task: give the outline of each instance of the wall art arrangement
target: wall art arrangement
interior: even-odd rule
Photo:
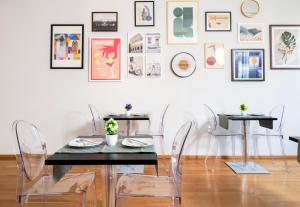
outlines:
[[[121,38],[104,38],[90,37],[89,42],[90,55],[89,70],[89,81],[116,81],[121,80],[121,55],[120,51],[121,45]]]
[[[215,12],[205,12],[205,31],[231,31],[231,12],[226,12],[219,11]]]
[[[224,44],[222,43],[205,43],[205,68],[210,69],[223,69],[224,67],[224,61],[225,57]]]
[[[167,1],[167,39],[169,44],[196,44],[198,41],[198,1]]]
[[[135,1],[134,4],[135,26],[154,26],[155,24],[155,8],[154,1]]]
[[[190,54],[186,52],[182,52],[177,54],[172,58],[171,63],[171,68],[174,74],[179,77],[181,78],[185,78],[190,76],[195,72],[196,68],[196,62],[194,57]]]
[[[92,31],[95,32],[114,32],[118,31],[118,13],[116,12],[92,12]]]
[[[300,69],[300,25],[270,25],[269,29],[270,37],[270,55],[271,69]]]
[[[244,43],[263,43],[264,39],[264,26],[263,24],[255,23],[240,23],[238,26],[238,38],[239,42]]]
[[[80,24],[51,24],[51,37],[50,68],[53,69],[83,69],[83,51],[84,29],[84,25]]]
[[[232,54],[231,52],[232,60],[232,81],[264,81],[265,79],[265,70],[264,49],[232,49]]]
[[[160,55],[161,51],[160,34],[158,33],[128,33],[128,77],[140,78],[145,76],[149,78],[156,78],[161,77],[161,59]]]

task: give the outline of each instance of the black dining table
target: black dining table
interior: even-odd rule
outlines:
[[[291,136],[290,135],[289,140],[297,143],[298,145],[297,160],[299,164],[300,162],[300,136]]]
[[[156,167],[156,171],[158,171],[158,164],[157,155],[155,151],[153,146],[151,146],[153,149],[143,151],[142,149],[138,152],[132,152],[133,149],[129,148],[125,148],[120,152],[100,152],[72,153],[63,153],[59,150],[45,160],[45,165],[53,165],[53,176],[57,181],[61,178],[70,170],[73,165],[101,165],[105,166],[104,171],[104,177],[105,189],[103,189],[104,195],[103,202],[103,206],[110,207],[115,207],[115,188],[117,175],[116,172],[116,165],[152,165]],[[92,136],[80,136],[77,138],[105,138],[105,136],[97,135]],[[152,138],[152,136],[144,135],[142,136],[138,136],[138,138]],[[119,140],[120,142],[127,137],[119,136]],[[130,138],[137,138],[137,136],[130,136]],[[62,149],[66,149],[67,145],[62,148]]]
[[[269,116],[254,114],[243,115],[223,114],[218,114],[219,118],[219,124],[222,128],[227,129],[229,128],[229,121],[238,121],[242,122],[243,147],[243,161],[241,162],[235,162],[231,161],[225,162],[233,171],[239,174],[265,173],[269,173],[269,171],[268,171],[261,166],[254,162],[250,163],[249,161],[248,163],[248,142],[249,136],[247,133],[248,129],[247,128],[247,123],[251,122],[252,121],[258,121],[260,126],[265,128],[272,129],[273,129],[273,121],[277,120],[277,118]]]

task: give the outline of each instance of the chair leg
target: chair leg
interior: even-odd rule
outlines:
[[[205,165],[206,165],[210,150],[212,137],[211,135],[209,136],[208,145],[206,151],[206,152],[205,161],[204,159]]]
[[[93,193],[92,191],[93,195],[93,207],[96,207],[97,206],[97,202],[96,189],[96,179],[94,179],[93,184]]]
[[[180,207],[181,203],[181,198],[179,197],[172,197],[172,206],[175,207]]]
[[[258,138],[259,137],[255,136],[253,138],[253,149],[254,163],[254,167],[256,167],[256,163],[258,152]]]
[[[273,155],[271,145],[271,141],[269,136],[266,136],[267,144],[269,152],[269,154],[272,160],[273,165],[274,164]]]
[[[162,136],[160,137],[160,141],[161,151],[162,155],[165,155],[164,144],[164,136]]]
[[[287,155],[286,157],[284,142],[283,141],[283,136],[279,136],[280,143],[281,147],[282,156],[284,157],[284,161],[285,167],[286,172],[288,172]]]

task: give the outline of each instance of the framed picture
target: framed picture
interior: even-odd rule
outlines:
[[[231,31],[231,12],[225,11],[227,12],[216,11],[218,12],[205,12],[205,31]]]
[[[145,43],[146,53],[160,53],[161,51],[161,50],[160,33],[149,33],[145,34]]]
[[[172,59],[170,65],[173,72],[176,76],[182,78],[186,78],[190,76],[195,72],[196,68],[196,61],[194,57],[190,54],[186,52],[179,52],[181,53],[177,53]]]
[[[155,24],[155,12],[154,1],[136,1],[134,2],[135,26],[154,26]]]
[[[265,79],[265,66],[264,53],[264,49],[232,49],[231,53],[232,59],[232,81],[264,81]]]
[[[139,56],[133,55],[129,55],[128,58],[128,77],[133,78],[140,78],[144,76],[144,56],[137,55]]]
[[[51,44],[50,61],[50,69],[83,69],[83,52],[84,46],[83,48],[84,32],[84,24],[51,24],[51,41],[50,46]]]
[[[238,24],[238,41],[241,43],[263,43],[264,39],[264,25],[259,23],[242,23]]]
[[[223,69],[224,67],[225,52],[224,51],[224,44],[222,43],[205,43],[205,68],[210,69]]]
[[[131,32],[133,33],[128,33],[128,53],[131,54],[143,54],[144,52],[144,34],[139,32]]]
[[[196,44],[198,41],[198,1],[194,1],[167,1],[167,38],[168,44]]]
[[[118,30],[118,13],[116,12],[92,12],[92,31],[95,32],[117,32]]]
[[[121,55],[120,57],[121,39],[119,38],[107,38],[89,37],[89,47],[90,51],[89,55],[90,57],[89,66],[89,81],[117,81],[121,80]]]
[[[270,43],[270,61],[271,69],[300,69],[300,25],[269,25]]]
[[[146,56],[146,72],[145,74],[147,78],[160,78],[161,76],[161,56],[158,54],[154,55],[150,55]]]

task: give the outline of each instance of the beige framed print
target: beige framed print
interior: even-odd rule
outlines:
[[[210,31],[230,32],[231,30],[231,12],[227,11],[223,12],[224,11],[214,11],[212,12],[205,12],[205,31],[209,32]]]
[[[260,23],[239,23],[238,26],[238,41],[241,43],[263,43],[264,41],[264,25]]]
[[[205,68],[210,69],[223,69],[224,67],[224,58],[225,54],[224,53],[224,43],[205,43]]]

